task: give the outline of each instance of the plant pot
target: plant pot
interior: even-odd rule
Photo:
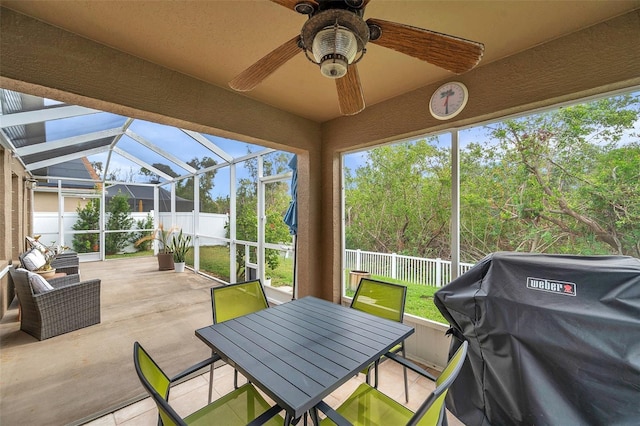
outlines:
[[[267,286],[271,286],[271,278],[265,278],[264,285]]]
[[[157,256],[158,260],[158,264],[159,270],[163,271],[166,270],[173,270],[174,268],[174,264],[173,253],[159,253]]]
[[[184,272],[185,268],[185,266],[186,262],[176,262],[174,263],[175,267],[175,271],[178,272]]]
[[[55,274],[57,269],[53,268],[48,270],[42,271],[34,271],[36,272],[44,278],[47,279],[52,278]]]
[[[356,291],[361,279],[364,278],[370,278],[371,276],[370,272],[358,270],[354,270],[349,272],[349,289],[353,291]]]

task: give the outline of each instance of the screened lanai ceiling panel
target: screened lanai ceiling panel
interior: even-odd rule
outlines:
[[[141,145],[149,147],[149,143],[153,145],[153,149],[163,158],[163,162],[170,160],[175,164],[182,168],[182,171],[174,170],[178,175],[182,175],[185,171],[192,173],[201,168],[194,164],[194,159],[201,159],[206,157],[213,158],[217,164],[231,161],[232,157],[223,153],[223,157],[213,150],[198,142],[197,137],[203,138],[203,136],[195,132],[189,132],[173,127],[141,120],[136,120],[130,126],[127,135],[135,140]],[[190,133],[197,135],[196,137],[191,136]]]
[[[146,121],[134,119],[92,109],[61,103],[55,100],[41,98],[12,91],[1,89],[0,141],[10,149],[34,175],[52,178],[94,179],[115,181],[165,183],[184,177],[213,170],[219,170],[226,165],[243,161],[254,156],[275,151],[264,147]]]
[[[65,161],[84,157],[90,152],[107,151],[115,138],[111,137],[109,138],[104,138],[76,144],[71,144],[64,146],[57,145],[53,148],[44,149],[43,145],[51,145],[49,144],[40,144],[36,146],[42,148],[31,154],[29,150],[21,149],[17,151],[28,170],[32,170],[45,167]]]
[[[169,176],[174,177],[195,173],[196,170],[188,164],[182,161],[171,153],[154,147],[154,143],[148,141],[149,145],[145,145],[141,144],[125,134],[118,143],[117,147],[128,154],[133,156],[145,163],[165,171]]]
[[[86,115],[46,121],[46,132],[47,142],[78,136],[95,133],[112,129],[121,129],[128,118],[119,115],[103,112],[94,114]]]

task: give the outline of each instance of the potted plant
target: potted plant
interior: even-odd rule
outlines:
[[[134,244],[136,247],[146,241],[150,241],[154,240],[158,241],[158,256],[157,254],[159,270],[170,270],[174,269],[174,262],[170,244],[170,237],[176,229],[172,228],[168,230],[164,230],[163,224],[160,224],[157,229],[150,234],[143,237],[137,240]]]
[[[175,268],[176,272],[183,272],[185,267],[186,255],[190,248],[191,236],[183,234],[182,229],[178,234],[174,234],[171,241],[170,246],[173,253],[173,259],[175,264]]]
[[[36,235],[30,242],[30,244],[42,253],[45,263],[34,271],[41,275],[46,279],[51,278],[55,275],[56,269],[50,265],[57,255],[63,253],[68,247],[56,244],[55,242],[47,246],[39,241],[40,235]]]

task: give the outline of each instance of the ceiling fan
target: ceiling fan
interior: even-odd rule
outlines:
[[[239,91],[251,90],[302,50],[310,61],[320,66],[321,73],[328,78],[335,79],[341,115],[355,115],[365,108],[364,97],[356,65],[364,56],[368,42],[383,46],[425,61],[458,74],[471,70],[479,63],[484,51],[484,44],[449,35],[407,25],[372,18],[365,21],[363,17],[365,9],[370,0],[269,0],[309,17],[302,27],[301,33],[272,51],[235,77],[229,84],[232,89]]]

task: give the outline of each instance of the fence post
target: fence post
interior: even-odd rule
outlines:
[[[443,264],[441,258],[436,258],[436,284],[435,282],[436,287],[441,287],[442,283],[442,268]]]
[[[362,250],[358,249],[356,251],[356,267],[355,269],[359,271],[360,269],[361,271],[361,251]]]
[[[391,277],[392,279],[396,279],[397,277],[397,255],[396,253],[392,253],[391,258]]]

